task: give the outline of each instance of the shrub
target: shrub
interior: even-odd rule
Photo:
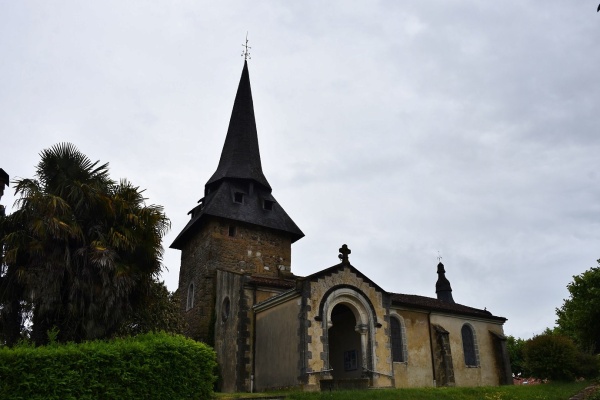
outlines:
[[[530,372],[527,368],[524,358],[524,349],[526,341],[520,338],[516,338],[512,336],[507,336],[507,347],[508,349],[512,372],[515,374],[520,374],[525,377],[532,376]]]
[[[5,399],[159,399],[207,399],[211,397],[214,378],[213,370],[216,364],[214,351],[204,344],[176,335],[157,333],[106,342],[101,341],[87,342],[80,344],[52,345],[40,347],[20,346],[10,349],[0,347],[0,398]]]
[[[531,339],[526,342],[524,348],[525,361],[528,368],[535,377],[543,379],[558,380],[570,380],[574,378],[577,366],[577,357],[579,352],[572,340],[565,336],[550,334],[542,334]]]
[[[588,379],[592,379],[600,377],[600,355],[593,355],[586,353],[580,352],[577,356],[576,367],[575,371],[576,377],[582,377]]]

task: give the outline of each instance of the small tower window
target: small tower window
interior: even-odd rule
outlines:
[[[239,192],[235,192],[234,195],[234,202],[237,203],[243,203],[244,195],[243,193]]]
[[[186,311],[191,309],[194,305],[194,284],[192,283],[191,282],[188,288],[187,299],[186,307]]]
[[[274,202],[275,201],[268,200],[264,200],[263,208],[266,210],[273,210]]]
[[[232,225],[229,226],[228,235],[231,237],[235,237],[236,235],[236,226]]]
[[[226,322],[229,316],[230,312],[230,302],[229,297],[226,297],[223,301],[222,305],[221,314],[222,322]]]

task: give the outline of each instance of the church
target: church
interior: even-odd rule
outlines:
[[[271,187],[262,170],[248,67],[245,61],[217,171],[206,182],[203,196],[189,213],[190,219],[170,247],[181,250],[179,289],[182,313],[187,323],[187,336],[214,346],[219,364],[219,387],[224,392],[260,391],[294,387],[309,391],[366,388],[458,386],[475,386],[513,384],[503,327],[506,319],[483,310],[455,303],[444,265],[440,262],[437,267],[436,297],[387,292],[351,263],[351,250],[344,243],[339,249],[339,263],[304,277],[292,273],[291,245],[305,235],[273,196]]]

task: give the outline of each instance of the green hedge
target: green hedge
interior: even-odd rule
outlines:
[[[105,342],[97,341],[78,344],[54,345],[35,347],[20,346],[10,349],[0,347],[0,399],[170,399],[211,399],[216,364],[214,351],[206,345],[180,336],[163,333],[156,333]]]

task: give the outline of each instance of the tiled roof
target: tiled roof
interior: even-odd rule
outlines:
[[[276,201],[268,190],[260,188],[255,188],[252,194],[248,193],[248,185],[238,182],[225,180],[221,183],[216,190],[208,194],[201,205],[192,211],[192,218],[172,243],[171,247],[181,249],[183,243],[192,232],[201,225],[201,221],[208,216],[218,217],[256,225],[289,233],[292,243],[303,237],[303,233],[280,205]],[[242,203],[234,203],[234,196],[236,192],[244,193],[244,199]],[[265,209],[263,205],[265,200],[274,202],[271,210]]]
[[[294,288],[296,280],[294,279],[287,279],[271,277],[252,275],[247,282],[247,283],[252,285],[273,287],[282,288]]]
[[[315,281],[322,277],[334,274],[346,267],[370,285],[374,287],[378,290],[385,293],[385,290],[384,290],[367,276],[365,275],[359,270],[348,262],[343,262],[324,269],[316,272],[312,274],[305,277],[304,279]]]
[[[500,321],[506,321],[506,318],[495,316],[487,310],[483,310],[470,307],[455,303],[449,303],[433,298],[423,296],[395,293],[391,293],[392,303],[398,305],[402,305],[424,309],[432,311],[437,311],[446,312],[490,319],[494,319]]]
[[[248,284],[278,288],[291,289],[295,286],[296,280],[303,279],[312,280],[319,277],[323,274],[330,274],[346,266],[350,267],[353,271],[361,276],[368,282],[373,285],[382,292],[390,296],[393,305],[404,306],[429,311],[446,312],[452,314],[456,314],[487,319],[502,322],[506,321],[506,318],[495,316],[489,311],[466,306],[459,304],[442,301],[435,298],[407,294],[387,292],[381,289],[354,267],[348,264],[339,264],[303,278],[296,276],[287,279],[257,275],[253,275],[249,277]]]

